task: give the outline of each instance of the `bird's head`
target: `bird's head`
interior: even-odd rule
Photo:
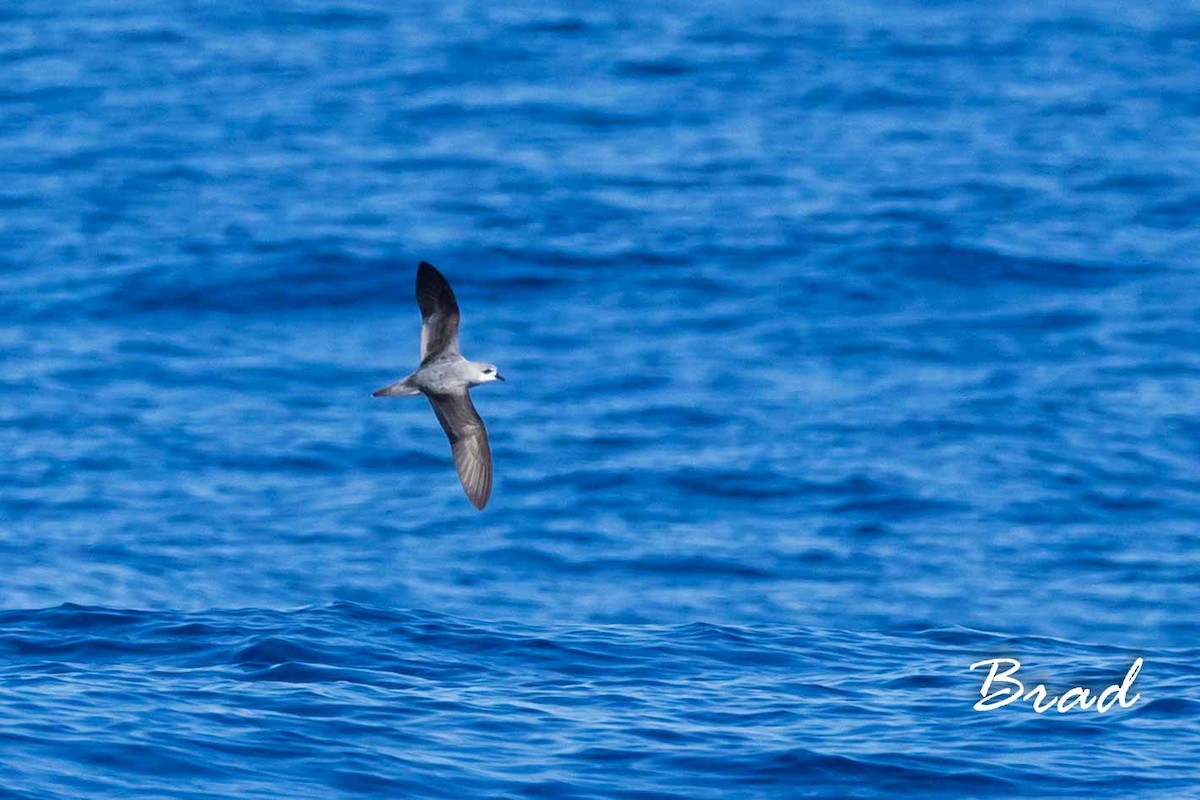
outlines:
[[[499,381],[504,382],[505,378],[499,373],[498,368],[494,365],[482,363],[473,363],[475,373],[472,377],[472,383],[477,385],[494,381]]]

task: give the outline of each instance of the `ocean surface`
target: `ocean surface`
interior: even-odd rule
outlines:
[[[1200,6],[1193,2],[539,2],[300,0],[226,4],[174,0],[15,1],[0,7],[0,799],[371,798],[1200,797]],[[497,481],[491,505],[479,514],[462,495],[444,436],[424,399],[372,399],[371,392],[416,366],[420,320],[412,284],[418,260],[438,265],[458,291],[466,355],[498,364],[508,380],[473,392],[491,434]],[[1142,658],[1133,707],[1037,715],[1026,702],[980,713],[981,659],[1018,658],[1028,684],[1104,689]]]

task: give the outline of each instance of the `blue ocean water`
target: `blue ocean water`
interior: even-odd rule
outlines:
[[[77,0],[0,8],[0,677],[0,798],[557,797],[1200,797],[1200,92],[1200,5],[1168,2],[610,3],[336,0],[210,4],[179,0]],[[443,434],[423,399],[373,400],[370,392],[415,366],[419,325],[412,278],[422,258],[442,268],[459,293],[466,354],[498,364],[509,382],[475,390],[497,462],[493,504],[478,514],[461,493]],[[977,713],[981,680],[973,662],[1016,657],[1030,683],[1104,688],[1143,658],[1133,708],[1039,715],[1024,705]]]

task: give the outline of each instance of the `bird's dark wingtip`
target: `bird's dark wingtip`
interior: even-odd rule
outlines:
[[[423,318],[427,318],[435,313],[458,314],[457,301],[448,281],[436,268],[426,261],[421,261],[418,266],[416,281],[416,296]]]
[[[426,261],[422,261],[418,263],[417,278],[417,283],[418,287],[423,284],[428,285],[446,280],[441,274],[433,265]]]

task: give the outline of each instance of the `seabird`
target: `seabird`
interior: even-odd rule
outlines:
[[[503,379],[494,365],[466,360],[460,352],[458,334],[460,314],[456,298],[446,278],[428,262],[420,262],[416,282],[416,297],[422,316],[420,363],[418,370],[398,381],[375,391],[374,397],[408,396],[425,394],[450,442],[459,479],[472,504],[481,511],[486,505],[492,490],[492,459],[486,429],[470,398],[469,389],[477,385]]]

